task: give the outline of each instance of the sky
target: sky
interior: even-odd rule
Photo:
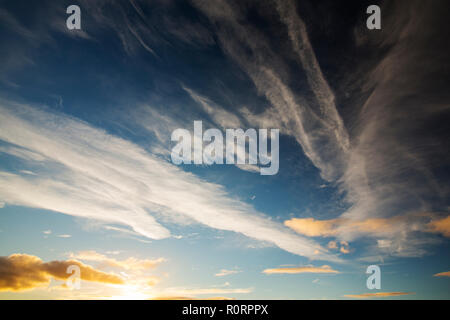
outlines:
[[[448,145],[450,112],[450,48],[448,42],[448,1],[392,1],[196,0],[50,1],[0,0],[0,265],[0,299],[450,299],[450,154]],[[173,164],[171,134],[179,128],[194,132],[194,121],[202,121],[203,129],[262,129],[279,129],[279,171],[274,175],[260,175],[261,164]],[[366,25],[368,5],[381,7],[381,30],[369,30]],[[77,4],[81,12],[81,29],[68,30],[66,8]],[[381,288],[368,289],[366,269],[373,264],[381,269]],[[69,266],[79,269],[80,286],[73,287]]]

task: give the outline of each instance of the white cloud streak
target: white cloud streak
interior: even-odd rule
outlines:
[[[78,120],[62,115],[57,115],[31,107],[10,102],[2,101],[0,107],[0,139],[14,146],[12,150],[21,149],[28,151],[21,153],[22,159],[26,160],[25,165],[35,163],[35,157],[27,157],[28,152],[39,155],[46,160],[39,163],[46,167],[35,176],[6,172],[0,172],[0,198],[7,203],[45,209],[75,216],[128,226],[141,235],[154,239],[166,238],[170,236],[169,230],[156,221],[150,213],[166,215],[179,214],[213,228],[241,233],[251,238],[269,242],[289,252],[311,258],[337,260],[316,243],[291,232],[279,224],[271,221],[245,203],[230,197],[222,186],[204,181],[145,151],[131,142],[118,138]]]

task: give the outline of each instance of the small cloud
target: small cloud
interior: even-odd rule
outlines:
[[[443,272],[435,274],[433,275],[436,277],[450,277],[450,271],[446,271],[448,272]]]
[[[172,237],[176,239],[181,239],[184,237],[181,235],[173,235]]]
[[[335,241],[330,241],[327,246],[329,249],[337,249],[338,247],[337,242]]]
[[[436,233],[440,233],[444,236],[448,238],[450,238],[450,215],[445,218],[431,221],[427,226],[428,226],[430,232]]]
[[[380,262],[378,263],[384,264],[384,257],[381,255],[369,255],[371,256],[366,256],[358,258],[357,260],[360,261],[372,263],[375,263]]]
[[[413,292],[378,292],[374,293],[354,294],[344,295],[344,297],[360,299],[380,298],[391,297],[409,295],[416,294]]]
[[[350,253],[350,250],[349,249],[345,247],[341,247],[340,250],[341,253],[346,254]]]
[[[349,243],[346,241],[341,241],[340,244],[340,249],[337,241],[330,241],[327,245],[328,248],[333,250],[338,249],[341,253],[346,254],[350,253],[349,247]]]
[[[248,164],[236,164],[236,168],[237,167],[242,170],[245,171],[256,173],[258,173],[260,172],[260,168],[256,165]]]
[[[60,234],[62,235],[57,235],[57,237],[62,238],[71,238],[72,236],[68,234]]]
[[[349,243],[346,241],[341,241],[340,244],[341,245],[340,250],[341,253],[346,254],[350,253],[349,247]]]
[[[255,195],[254,195],[249,198],[253,201],[256,197]]]
[[[387,248],[391,247],[392,243],[392,241],[391,240],[381,239],[379,240],[377,240],[377,246],[380,248]]]
[[[215,276],[220,277],[229,275],[239,273],[243,271],[235,270],[229,270],[223,269],[221,270],[219,271],[221,272],[216,273]]]
[[[311,282],[315,284],[319,283],[320,280],[319,279],[315,279]]]
[[[48,235],[49,235],[53,232],[50,230],[45,230],[44,229],[43,234]]]
[[[20,172],[24,174],[31,175],[37,175],[33,172],[28,170],[21,170]]]
[[[429,232],[440,233],[447,237],[450,237],[450,216],[442,219],[436,219],[435,213],[411,213],[411,214],[395,216],[387,218],[370,218],[363,220],[356,220],[345,218],[340,218],[324,220],[317,220],[313,218],[293,218],[285,221],[283,224],[298,233],[310,237],[328,237],[341,235],[350,233],[354,235],[365,236],[381,236],[394,235],[401,231],[406,230]]]
[[[333,269],[329,266],[328,265],[324,265],[320,267],[307,266],[303,267],[278,268],[268,269],[264,269],[263,273],[270,274],[291,274],[310,273],[333,273],[335,274],[340,272]]]
[[[292,218],[292,219],[285,221],[284,224],[298,233],[301,234],[312,237],[323,236],[335,236],[336,232],[335,226],[337,222],[337,219],[331,220],[317,220],[313,218]]]

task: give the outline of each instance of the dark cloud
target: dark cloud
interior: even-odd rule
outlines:
[[[90,266],[75,260],[57,261],[44,262],[36,256],[24,254],[13,254],[7,257],[0,257],[0,291],[19,291],[48,286],[52,278],[58,280],[67,280],[73,273],[67,273],[69,266],[74,265],[80,267],[80,276],[81,280],[104,283],[115,284],[124,284],[123,279],[115,274],[107,273],[97,270]]]

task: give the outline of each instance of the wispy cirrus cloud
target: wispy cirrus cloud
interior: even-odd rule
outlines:
[[[385,16],[384,29],[389,30],[387,39],[381,37],[374,41],[367,40],[373,50],[380,53],[370,58],[368,63],[350,67],[350,79],[353,74],[358,75],[362,99],[354,99],[350,103],[354,110],[351,115],[341,113],[335,96],[322,71],[310,40],[307,27],[300,16],[298,6],[292,1],[280,1],[268,2],[267,6],[275,9],[286,29],[291,44],[290,48],[284,45],[275,49],[264,32],[244,21],[249,9],[234,2],[218,1],[212,7],[207,1],[193,0],[194,5],[206,15],[214,25],[222,48],[248,75],[259,92],[272,106],[258,113],[245,112],[247,121],[258,126],[280,127],[281,133],[293,136],[301,147],[304,153],[319,170],[322,178],[336,185],[343,195],[348,208],[336,213],[336,217],[363,222],[372,219],[388,219],[413,212],[428,211],[438,208],[436,212],[447,212],[446,196],[449,190],[444,181],[435,174],[436,170],[444,170],[449,155],[442,139],[432,123],[439,123],[438,116],[446,113],[446,98],[429,104],[437,90],[447,97],[444,86],[438,84],[433,89],[419,86],[418,79],[443,78],[442,66],[449,63],[441,53],[431,68],[417,68],[416,55],[425,57],[433,55],[432,50],[446,52],[442,41],[433,42],[433,49],[427,45],[422,45],[429,34],[439,35],[439,25],[444,25],[445,21],[424,24],[428,27],[419,30],[417,26],[407,22],[416,19],[430,21],[438,7],[424,6],[418,1],[411,2],[406,10],[403,3],[391,4],[391,14]],[[391,254],[413,255],[415,248],[417,256],[423,254],[422,245],[433,242],[415,239],[417,233],[409,225],[401,223],[397,229],[402,231],[388,235],[392,241]],[[345,233],[326,227],[324,222],[321,229],[344,240],[368,236],[363,232]],[[314,100],[309,97],[308,90],[298,92],[291,87],[294,77],[305,76]],[[293,51],[303,73],[291,72],[283,56]],[[314,236],[314,228],[320,228],[317,222],[312,229],[301,231],[308,236]],[[410,42],[405,34],[419,35],[419,41]],[[422,225],[421,217],[415,216],[411,220],[418,219],[412,225]],[[259,9],[260,18],[264,19],[266,11]],[[352,83],[346,90],[353,90],[356,84]],[[402,82],[398,80],[397,74],[402,74]],[[418,112],[410,113],[409,106]],[[412,101],[411,95],[419,97]],[[357,28],[359,34],[366,34]],[[426,112],[421,112],[426,104]],[[419,147],[415,141],[421,141]],[[345,115],[347,123],[343,121]]]
[[[0,139],[12,146],[41,155],[47,169],[32,176],[18,173],[0,172],[0,196],[6,203],[46,209],[67,214],[131,227],[135,232],[152,239],[162,239],[170,236],[170,230],[158,223],[151,213],[170,216],[176,214],[185,216],[192,220],[216,229],[234,231],[255,239],[270,242],[287,251],[312,258],[336,259],[318,244],[287,231],[283,226],[266,218],[249,205],[229,196],[222,186],[204,181],[145,151],[131,142],[118,138],[78,120],[61,115],[53,114],[27,106],[3,101],[0,107]],[[34,158],[27,157],[25,153],[20,153],[24,165],[33,164]]]
[[[327,86],[323,77],[315,74],[318,66],[307,69],[308,76],[320,87],[316,91],[321,103],[321,112],[324,116],[319,116],[311,105],[299,95],[295,94],[286,82],[285,75],[288,74],[287,67],[280,56],[271,48],[269,39],[259,30],[244,23],[245,10],[234,3],[223,1],[216,1],[214,6],[210,6],[207,1],[192,1],[213,22],[218,25],[217,32],[221,44],[225,52],[235,60],[249,76],[261,95],[265,96],[272,106],[262,114],[256,116],[250,113],[246,117],[251,124],[263,127],[276,127],[281,129],[283,133],[294,136],[308,157],[321,171],[322,176],[329,181],[337,177],[339,167],[343,165],[340,161],[344,161],[342,148],[346,149],[348,145],[348,138],[341,119],[338,115],[333,103],[330,90],[319,93],[320,89]],[[305,65],[309,66],[310,62],[315,60],[311,47],[306,54],[311,61],[306,61]],[[309,40],[305,38],[305,45],[310,47]],[[278,2],[280,7],[286,2]]]
[[[71,238],[72,236],[68,234],[59,234],[61,235],[57,235],[57,237],[62,238]]]

